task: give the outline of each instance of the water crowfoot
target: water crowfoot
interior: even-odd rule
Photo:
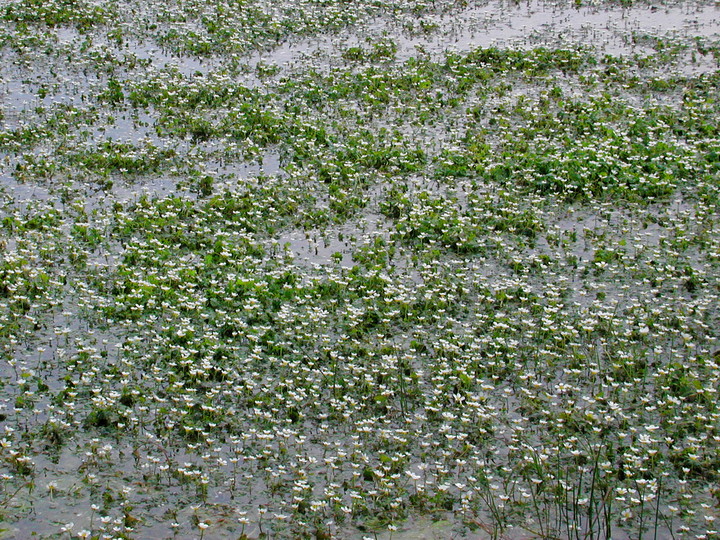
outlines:
[[[0,441],[0,519],[24,535],[113,538],[157,536],[239,538],[468,537],[713,537],[717,528],[719,346],[718,341],[718,109],[715,7],[706,2],[680,9],[561,2],[552,8],[449,2],[224,2],[65,3],[16,0],[0,10],[0,75],[6,90],[0,113]],[[520,35],[513,29],[540,18],[547,28]],[[702,25],[688,18],[702,10]],[[678,20],[672,35],[662,25]]]

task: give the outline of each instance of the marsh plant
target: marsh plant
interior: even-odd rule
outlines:
[[[438,535],[463,538],[716,538],[720,516],[720,315],[720,167],[718,43],[695,23],[673,33],[633,31],[618,38],[612,55],[578,35],[564,43],[537,31],[520,43],[475,44],[474,37],[531,7],[469,2],[113,2],[11,0],[0,5],[0,370],[0,527],[6,537],[95,538],[348,538]],[[553,5],[558,14],[617,13],[615,3]],[[718,11],[713,3],[696,2],[666,14]],[[648,6],[623,2],[623,16],[654,13]]]

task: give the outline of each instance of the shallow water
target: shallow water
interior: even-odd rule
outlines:
[[[521,410],[522,396],[512,359],[543,388],[530,405],[565,422],[594,395],[596,382],[572,380],[581,399],[575,400],[565,369],[591,356],[612,377],[633,381],[621,362],[654,354],[667,364],[680,360],[704,369],[717,348],[717,308],[702,303],[715,293],[717,255],[709,254],[719,218],[708,202],[706,225],[695,225],[701,203],[676,196],[649,206],[623,201],[576,203],[535,196],[498,209],[488,202],[476,231],[484,242],[477,252],[457,250],[452,235],[463,236],[474,186],[467,178],[435,178],[436,151],[460,142],[470,106],[514,107],[526,98],[529,107],[548,96],[550,82],[507,76],[509,90],[444,111],[437,98],[432,125],[399,125],[404,145],[428,149],[428,171],[406,173],[372,170],[363,188],[316,181],[312,167],[301,185],[320,201],[264,229],[262,214],[250,224],[232,221],[252,208],[227,208],[211,223],[202,221],[213,195],[294,180],[282,141],[253,147],[252,141],[235,141],[232,156],[225,137],[202,141],[164,137],[154,130],[161,112],[102,102],[97,97],[112,76],[122,82],[172,70],[185,76],[232,73],[233,81],[270,93],[283,75],[356,68],[341,57],[349,47],[370,47],[379,39],[392,40],[399,50],[377,64],[391,68],[416,55],[440,60],[446,52],[488,47],[591,49],[595,55],[647,56],[661,39],[682,50],[669,64],[649,68],[638,76],[710,73],[717,70],[717,59],[697,53],[695,38],[716,44],[720,30],[720,4],[708,2],[677,5],[587,6],[535,0],[523,3],[493,1],[431,9],[415,17],[402,10],[317,36],[291,35],[282,44],[233,56],[180,56],[156,44],[153,33],[137,27],[119,44],[99,27],[87,34],[61,26],[42,39],[77,57],[2,50],[2,131],[49,122],[45,109],[64,102],[89,113],[97,106],[100,120],[79,121],[64,139],[54,133],[5,152],[0,219],[19,214],[25,230],[4,221],[0,234],[2,263],[16,264],[30,295],[52,280],[51,293],[11,305],[11,291],[2,292],[2,315],[17,325],[19,338],[2,338],[0,402],[4,426],[22,426],[12,444],[35,459],[35,492],[24,485],[12,496],[22,478],[4,479],[6,537],[54,534],[71,521],[74,533],[98,525],[89,504],[104,504],[106,517],[135,525],[138,537],[198,537],[197,520],[211,522],[206,538],[240,536],[239,510],[247,511],[249,536],[260,536],[266,507],[273,516],[291,512],[292,491],[309,477],[308,499],[326,501],[326,491],[341,490],[340,504],[355,504],[350,492],[356,488],[378,505],[375,472],[398,458],[402,472],[417,473],[420,459],[440,464],[427,489],[442,481],[456,497],[455,514],[441,512],[442,501],[428,501],[424,515],[396,520],[393,533],[372,518],[383,509],[372,506],[333,530],[339,538],[488,538],[492,518],[477,509],[473,529],[464,526],[458,500],[468,484],[465,454],[480,462],[484,437],[463,448],[459,441],[478,421],[459,423],[469,400],[499,426],[497,463],[510,465],[515,428],[531,431],[530,444],[547,435]],[[174,149],[177,155],[151,174],[95,176],[67,165],[74,152],[110,139]],[[301,214],[307,210],[326,210],[331,188],[362,197],[363,206],[343,217],[330,213],[324,228]],[[47,152],[59,166],[57,174],[20,182],[15,167],[23,155]],[[87,419],[97,400],[112,395],[110,413],[126,408],[139,424],[135,431]],[[121,301],[136,309],[160,287],[184,301],[181,308],[162,298],[137,318],[104,311]],[[43,395],[30,407],[21,405],[17,367],[40,372],[42,380],[26,377]],[[231,375],[188,375],[195,363],[217,360],[204,349],[231,358]],[[377,132],[395,130],[397,118],[381,106],[355,127]],[[256,317],[245,316],[269,282],[284,271],[287,281]],[[609,382],[605,387],[634,416],[645,393],[638,383],[621,393]],[[382,205],[396,186],[406,187],[407,206],[396,219],[382,214]],[[307,105],[307,121],[324,121],[337,141],[344,141],[341,118]],[[541,230],[523,237],[512,230],[517,210],[541,216]],[[46,419],[52,414],[71,420],[59,449],[48,442]],[[400,402],[406,380],[397,359],[404,355],[418,388],[407,412]],[[327,362],[334,357],[345,360],[348,396],[338,395]],[[553,83],[567,99],[582,99],[588,90],[573,77],[558,77]],[[657,317],[674,331],[653,330],[661,352],[632,331]],[[691,373],[670,382],[685,393],[684,405],[702,407]],[[403,510],[415,514],[411,483],[405,478],[395,492]],[[230,462],[237,450],[225,437],[249,434],[237,472]],[[640,432],[665,418],[644,408],[632,428]],[[189,173],[209,174],[217,180],[210,193],[199,192]],[[393,258],[382,251],[359,260],[378,237],[397,249]],[[210,474],[208,489],[178,472],[190,467]],[[430,216],[406,236],[401,235],[411,210]],[[248,298],[218,306],[214,303],[225,286]],[[591,267],[595,256],[624,246],[605,269]],[[192,220],[161,208],[172,197],[180,198]],[[670,109],[681,102],[682,86],[656,98]],[[204,251],[181,244],[205,226]],[[573,331],[553,342],[540,336],[544,327]],[[611,319],[615,326],[587,337],[576,329],[591,328]],[[134,223],[128,213],[144,194],[149,202]],[[453,417],[427,423],[423,417],[432,407]],[[202,436],[178,426],[195,414]],[[59,212],[58,222],[43,226],[50,201]],[[217,403],[224,407],[219,422],[202,416]],[[641,109],[651,98],[640,92],[626,97]],[[582,424],[575,436],[595,445],[591,430]],[[72,226],[96,228],[98,237],[86,239]],[[308,418],[300,419],[290,403],[308,406]],[[505,189],[487,181],[474,194]],[[123,390],[141,392],[140,397],[117,402]],[[3,454],[2,471],[12,471],[12,455]],[[330,155],[335,146],[317,144],[318,155]],[[275,65],[278,73],[260,76],[257,69]],[[507,538],[531,538],[517,526]],[[629,308],[648,311],[621,321]],[[340,455],[336,472],[323,461]],[[284,261],[279,269],[269,264],[267,255]],[[712,500],[698,489],[694,503]],[[650,282],[661,273],[668,287]],[[355,384],[365,384],[372,393],[362,395]],[[49,95],[39,96],[41,84],[49,84]],[[12,320],[17,305],[28,312]],[[85,345],[94,356],[87,360],[80,351]],[[113,448],[97,457],[97,445]],[[101,55],[124,60],[117,65]]]

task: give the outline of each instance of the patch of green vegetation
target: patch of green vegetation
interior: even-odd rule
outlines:
[[[73,26],[82,31],[87,31],[96,26],[104,24],[114,16],[114,8],[109,5],[95,5],[87,2],[75,0],[13,0],[0,11],[0,16],[4,21],[25,24],[35,24],[40,23],[51,27],[65,25]]]
[[[70,163],[90,171],[106,175],[119,173],[120,174],[135,175],[153,173],[169,166],[175,156],[175,151],[168,149],[161,149],[149,144],[142,147],[138,147],[131,144],[112,141],[103,141],[96,150],[88,151],[72,154],[68,158]]]

